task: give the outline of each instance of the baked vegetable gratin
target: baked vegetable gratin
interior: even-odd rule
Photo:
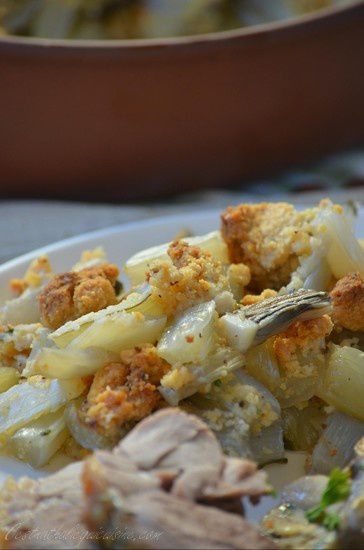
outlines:
[[[100,501],[107,508],[104,490],[112,480],[112,461],[142,432],[146,451],[137,460],[134,447],[127,453],[135,468],[154,471],[153,450],[168,444],[159,431],[167,421],[167,434],[176,449],[188,430],[203,430],[231,469],[232,477],[213,481],[213,490],[204,485],[214,463],[203,444],[195,455],[183,455],[187,462],[202,460],[206,474],[187,485],[158,480],[158,507],[169,508],[172,493],[196,501],[223,500],[236,484],[235,500],[246,494],[253,498],[270,492],[263,473],[256,473],[254,462],[260,466],[285,459],[285,449],[307,451],[307,470],[316,475],[300,480],[283,495],[282,503],[265,518],[263,525],[265,536],[252,534],[253,539],[230,541],[232,548],[270,548],[275,544],[283,548],[333,548],[339,537],[341,521],[338,506],[346,510],[346,523],[352,515],[352,487],[361,487],[361,446],[354,448],[364,433],[364,243],[353,233],[354,210],[323,200],[318,206],[301,211],[286,203],[242,204],[222,212],[220,229],[206,235],[187,237],[137,253],[123,266],[131,285],[126,291],[118,280],[119,268],[108,261],[102,249],[84,252],[79,262],[66,273],[55,274],[46,256],[33,261],[22,279],[9,281],[15,297],[4,304],[1,311],[0,358],[0,438],[2,453],[16,457],[39,469],[60,451],[73,459],[86,458],[84,475],[70,467],[74,486],[82,482],[92,504],[88,509],[88,527],[103,524]],[[31,489],[10,483],[2,496],[7,518],[12,516],[11,507],[23,490],[34,495],[41,490],[37,484]],[[210,527],[215,546],[208,546],[203,532],[199,547],[195,539],[187,547],[226,548]],[[128,495],[128,505],[142,515],[142,501]],[[248,472],[253,480],[246,492],[238,485]],[[242,524],[230,527],[238,534]],[[179,532],[174,540],[185,540]],[[156,484],[155,473],[148,482]],[[171,470],[178,468],[172,459]],[[351,470],[343,469],[352,461]]]

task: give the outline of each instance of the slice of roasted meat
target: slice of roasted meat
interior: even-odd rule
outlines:
[[[5,548],[195,548],[246,548],[253,549],[274,548],[274,544],[260,533],[257,527],[247,522],[241,515],[242,509],[238,504],[243,495],[255,500],[269,491],[264,472],[257,471],[255,464],[247,460],[231,459],[225,456],[211,431],[197,418],[175,409],[164,409],[141,422],[112,452],[98,451],[83,463],[78,463],[40,481],[23,480],[18,483],[9,482],[0,497],[0,538]],[[240,513],[227,512],[232,508]]]
[[[48,548],[89,548],[87,541],[89,534],[87,529],[83,522],[84,505],[83,490],[80,475],[82,468],[82,463],[74,463],[55,474],[36,481],[28,479],[22,479],[17,483],[11,479],[1,488],[0,501],[0,548],[19,548],[23,549]]]

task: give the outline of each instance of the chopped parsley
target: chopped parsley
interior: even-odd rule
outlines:
[[[306,513],[306,518],[311,522],[322,523],[324,527],[331,531],[338,528],[340,521],[339,517],[336,513],[327,512],[327,508],[331,505],[344,500],[350,495],[350,490],[351,486],[350,479],[350,471],[343,471],[338,468],[334,468],[331,473],[325,490],[322,495],[320,504],[310,509]]]
[[[221,379],[217,379],[213,382],[214,386],[219,387],[223,386],[222,385],[222,383]]]

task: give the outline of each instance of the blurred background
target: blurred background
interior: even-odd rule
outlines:
[[[216,207],[248,200],[287,200],[305,205],[328,195],[337,201],[364,201],[364,1],[334,0],[0,0],[0,262],[42,245],[86,231],[143,218]]]

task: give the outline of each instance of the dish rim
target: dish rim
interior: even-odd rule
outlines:
[[[330,24],[343,17],[354,18],[364,12],[364,0],[350,0],[348,3],[325,8],[306,14],[270,22],[229,30],[203,34],[199,34],[175,37],[136,39],[84,40],[76,39],[54,39],[14,36],[0,36],[0,47],[6,49],[36,50],[56,52],[60,50],[64,53],[75,53],[81,50],[83,55],[87,52],[131,52],[145,50],[165,51],[165,49],[176,49],[194,46],[206,46],[226,44],[234,44],[240,39],[255,39],[262,36],[270,40],[273,33],[294,33],[301,30],[307,31],[308,27],[314,28]]]
[[[189,211],[184,213],[169,214],[140,219],[118,224],[105,227],[105,228],[88,231],[50,243],[27,252],[0,264],[0,276],[7,271],[17,267],[20,264],[31,261],[39,256],[51,253],[56,253],[64,248],[74,245],[81,244],[83,241],[91,239],[101,239],[120,232],[124,233],[144,226],[146,228],[158,225],[162,226],[174,223],[187,223],[197,215],[199,219],[208,218],[215,215],[218,222],[222,209],[217,208],[212,208],[202,212]]]
[[[211,219],[212,216],[216,216],[216,230],[220,228],[218,224],[223,207],[218,208],[209,208],[203,212],[196,210],[190,210],[183,212],[168,214],[155,215],[151,217],[139,219],[109,226],[99,229],[88,231],[62,239],[53,242],[37,248],[8,260],[0,265],[0,277],[5,272],[12,269],[17,268],[20,264],[30,262],[39,256],[51,253],[53,254],[67,247],[80,244],[84,241],[91,239],[101,239],[120,232],[125,233],[131,230],[136,229],[152,227],[158,225],[162,227],[174,223],[188,224],[191,220],[194,221],[197,216],[199,220],[207,219]],[[294,206],[298,211],[307,208],[312,207],[312,203],[306,202],[294,204]],[[364,222],[364,204],[359,204],[357,220],[362,217]],[[279,197],[271,202],[280,202]],[[231,201],[232,204],[238,204],[239,201]],[[250,202],[260,202],[258,196],[256,201],[247,201]],[[285,202],[289,202],[289,198],[287,198]]]

